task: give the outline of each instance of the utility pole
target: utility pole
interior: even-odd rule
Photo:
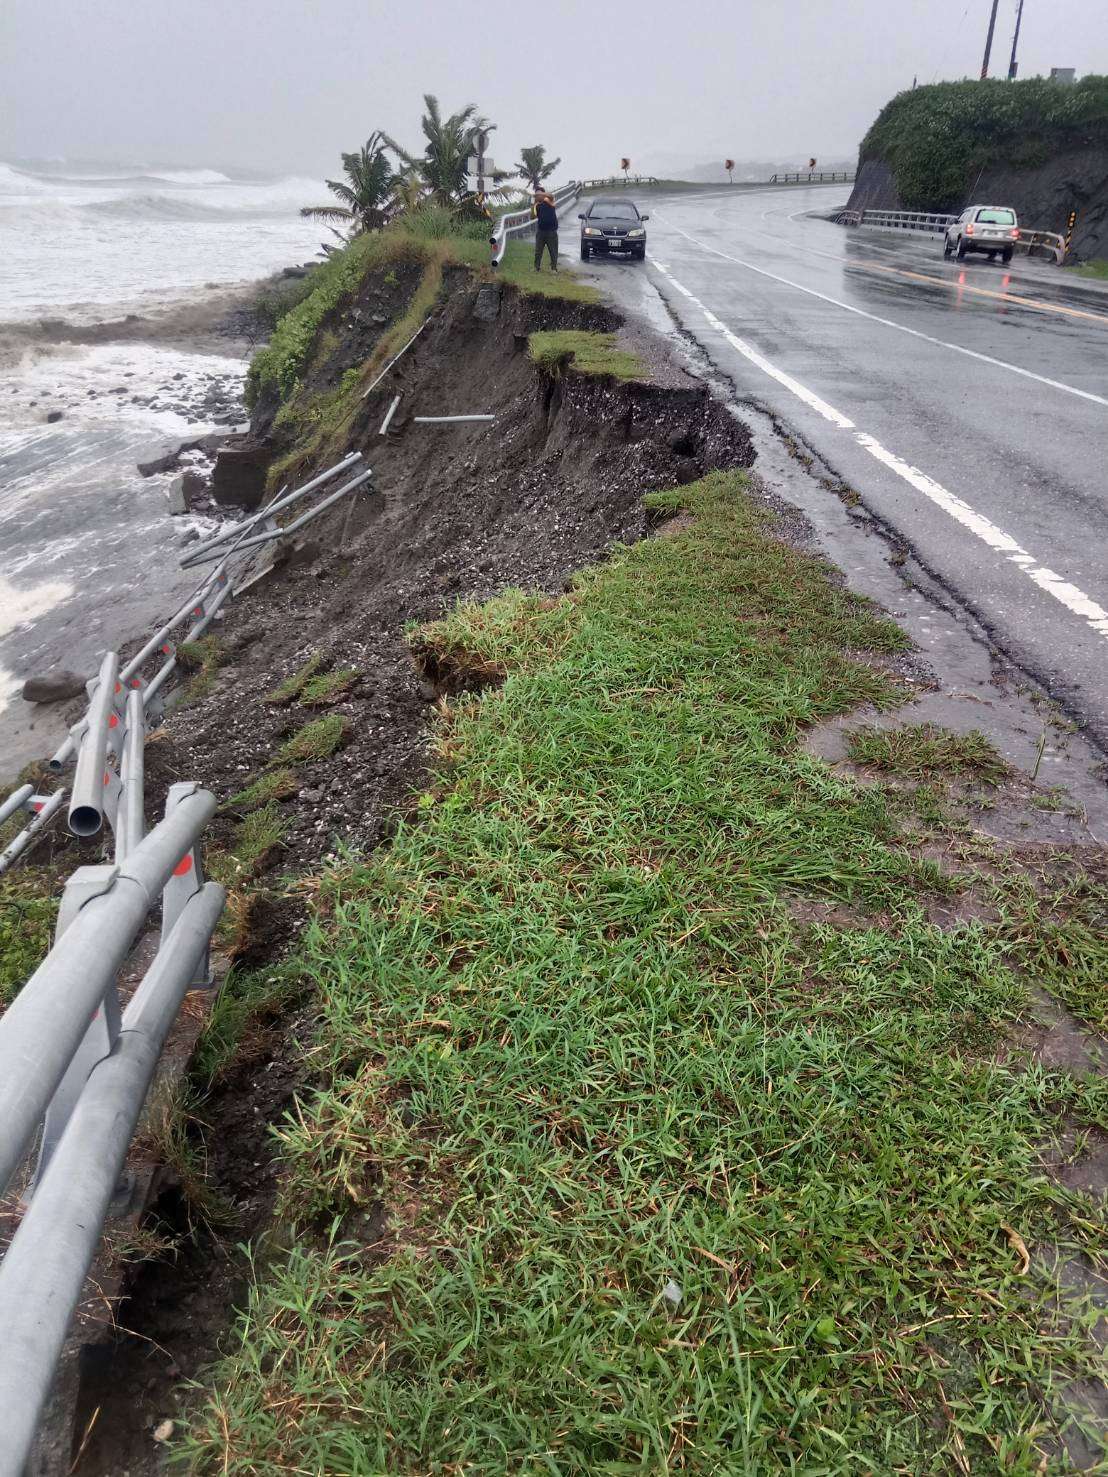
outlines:
[[[992,0],[991,12],[981,73],[982,81],[988,77],[991,53],[997,15],[999,0]]]
[[[1024,0],[1019,0],[1013,38],[1011,55],[1008,72],[1008,80],[1016,80],[1018,68],[1017,51],[1023,12]]]
[[[487,146],[488,134],[483,130],[477,134],[477,205],[483,208],[485,195],[485,180],[484,176],[485,162],[485,155]]]

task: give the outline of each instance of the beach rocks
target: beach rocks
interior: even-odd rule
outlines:
[[[181,458],[186,452],[199,451],[209,456],[214,455],[222,445],[226,437],[226,433],[214,432],[179,444],[175,449],[167,451],[148,460],[137,463],[137,469],[143,478],[175,471]]]
[[[174,470],[184,447],[179,447],[175,450],[167,452],[159,456],[137,464],[137,469],[144,478],[168,472]]]
[[[217,452],[212,475],[211,491],[216,502],[222,506],[237,506],[252,510],[258,507],[264,494],[266,477],[272,456],[272,446],[267,440],[246,434],[228,436]]]
[[[23,685],[22,696],[25,701],[32,703],[49,703],[67,700],[80,695],[86,691],[86,680],[83,676],[64,669],[54,669],[47,674],[27,679]]]
[[[46,414],[45,420],[49,424],[57,423],[63,419],[63,412],[60,410],[52,410]]]
[[[199,472],[190,468],[186,470],[174,479],[169,488],[169,510],[172,515],[181,515],[193,510],[197,500],[205,493],[207,484],[203,475]]]

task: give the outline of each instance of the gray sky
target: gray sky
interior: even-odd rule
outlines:
[[[918,75],[921,82],[978,74],[990,0],[550,0],[487,0],[469,5],[433,0],[3,0],[0,28],[0,158],[58,156],[334,173],[340,149],[355,147],[376,126],[418,145],[422,92],[437,92],[446,112],[472,100],[500,126],[493,151],[497,163],[510,166],[522,144],[541,142],[564,158],[567,174],[585,175],[617,168],[621,153],[659,168],[665,155],[690,159],[850,156],[880,105]],[[1026,0],[1021,47],[1022,77],[1063,65],[1108,73],[1107,0]],[[1017,0],[1001,0],[992,72],[1005,74]]]

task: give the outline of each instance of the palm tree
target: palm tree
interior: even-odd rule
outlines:
[[[443,120],[437,97],[427,93],[424,97],[426,111],[420,123],[427,143],[421,156],[411,155],[386,134],[384,141],[418,177],[435,203],[451,206],[462,202],[471,192],[467,181],[466,160],[477,151],[477,138],[480,133],[492,131],[494,126],[478,114],[475,105],[471,104]]]
[[[302,207],[301,216],[334,222],[347,222],[350,227],[349,234],[353,235],[378,228],[386,223],[390,215],[397,178],[386,153],[389,141],[379,132],[374,132],[358,153],[342,153],[342,162],[347,182],[327,180],[326,184],[342,204]]]
[[[560,156],[547,164],[545,157],[545,147],[541,145],[521,148],[520,159],[514,167],[514,174],[530,182],[532,190],[538,190],[542,184],[559,166],[561,162]]]

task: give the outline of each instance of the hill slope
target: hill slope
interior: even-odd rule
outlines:
[[[851,208],[877,207],[957,211],[975,199],[1013,204],[1025,225],[1061,232],[1072,209],[1078,213],[1072,248],[1077,260],[1108,253],[1108,77],[1090,76],[1069,87],[1038,78],[1012,83],[995,80],[935,84],[900,93],[886,105],[862,142]]]

